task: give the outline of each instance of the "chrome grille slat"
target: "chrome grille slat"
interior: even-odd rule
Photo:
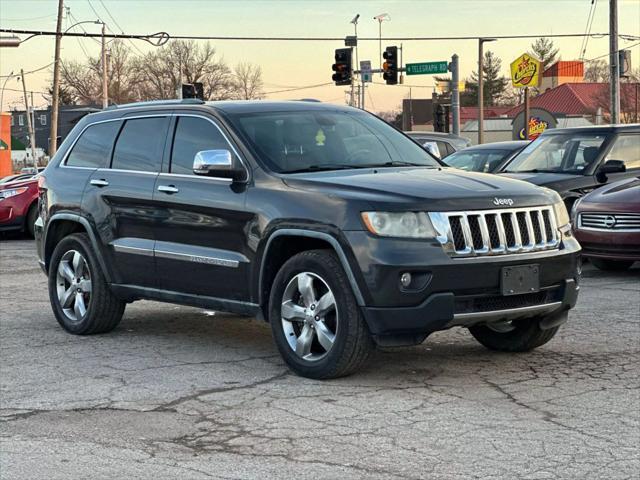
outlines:
[[[583,212],[579,214],[578,223],[578,228],[602,231],[627,232],[635,232],[640,231],[640,214],[612,213],[599,213]]]
[[[472,257],[490,255],[505,255],[557,249],[560,242],[553,206],[517,208],[461,212],[438,212],[429,214],[437,234],[437,238],[447,253],[453,257]]]

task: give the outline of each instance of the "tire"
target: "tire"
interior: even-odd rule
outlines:
[[[487,348],[491,350],[506,352],[525,352],[530,351],[547,343],[553,338],[559,329],[559,326],[544,330],[539,327],[539,319],[524,319],[518,322],[514,321],[512,330],[508,331],[497,331],[485,325],[470,326],[469,331],[477,341]]]
[[[597,268],[604,271],[624,271],[628,269],[633,265],[634,261],[612,260],[608,259],[596,258],[589,258],[590,262]]]
[[[62,239],[55,248],[51,260],[48,273],[49,296],[54,314],[59,324],[69,333],[80,335],[103,333],[113,330],[119,323],[123,315],[126,303],[113,295],[105,280],[94,251],[87,235],[82,233],[76,233]]]
[[[35,223],[38,217],[38,206],[36,201],[29,209],[26,217],[25,226],[25,230],[30,237],[34,239],[35,233]]]
[[[300,376],[316,379],[330,379],[348,375],[361,368],[374,349],[374,344],[356,301],[346,275],[336,255],[329,250],[312,250],[295,255],[284,264],[276,276],[270,293],[269,316],[273,337],[280,354],[290,369]],[[288,306],[283,311],[283,302]]]

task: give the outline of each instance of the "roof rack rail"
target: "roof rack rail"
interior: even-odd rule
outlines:
[[[321,100],[316,99],[312,98],[302,98],[298,100],[294,100],[294,101],[311,102],[322,103]]]
[[[169,105],[192,104],[205,104],[205,101],[200,99],[194,98],[189,98],[187,99],[176,99],[156,100],[136,102],[117,105],[117,104],[112,105],[106,108],[109,109],[113,109],[144,106]]]

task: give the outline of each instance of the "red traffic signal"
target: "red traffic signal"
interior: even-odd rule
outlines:
[[[383,77],[388,85],[394,85],[398,83],[398,48],[395,46],[388,46],[383,54],[383,58],[385,61],[383,65]]]
[[[336,86],[343,85],[350,85],[352,81],[352,49],[350,48],[335,49],[335,62],[332,66],[332,69],[335,73],[331,76]]]

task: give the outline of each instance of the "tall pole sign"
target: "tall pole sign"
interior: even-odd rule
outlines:
[[[510,64],[510,68],[512,84],[515,88],[524,88],[524,139],[528,140],[530,137],[529,88],[539,86],[541,75],[541,62],[537,59],[526,53],[519,57]]]

